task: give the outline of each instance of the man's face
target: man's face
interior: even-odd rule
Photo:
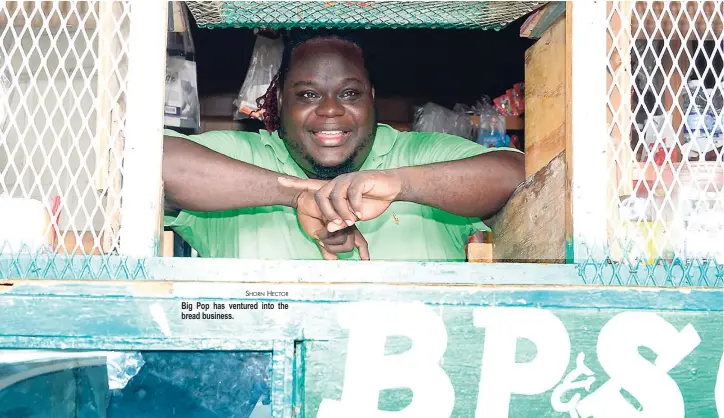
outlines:
[[[358,47],[345,41],[333,39],[311,40],[295,48],[291,56],[290,65],[279,99],[281,116],[281,135],[291,155],[309,176],[325,179],[359,169],[369,154],[376,130],[373,93],[364,65],[362,54]]]

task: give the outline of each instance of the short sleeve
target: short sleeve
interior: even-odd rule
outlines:
[[[403,135],[411,136],[406,140],[407,144],[410,148],[409,152],[412,158],[412,165],[420,165],[452,161],[468,158],[491,152],[498,152],[505,151],[520,152],[519,150],[511,148],[489,148],[464,138],[452,135],[439,133],[410,132]]]
[[[197,135],[186,135],[167,129],[164,132],[164,136],[181,138],[186,139],[224,155],[237,160],[251,163],[253,159],[252,147],[250,143],[255,137],[258,141],[259,135],[255,133],[236,131],[211,131]]]
[[[229,131],[212,131],[197,135],[186,135],[167,129],[163,131],[165,136],[186,139],[231,158],[253,164],[254,158],[251,142],[256,136],[258,140],[259,135],[251,132]],[[191,245],[199,251],[199,238],[191,235],[198,235],[202,229],[203,221],[209,214],[183,211],[179,212],[167,212],[164,217],[164,226],[172,228],[187,241],[194,241]]]

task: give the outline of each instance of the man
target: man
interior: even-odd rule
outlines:
[[[168,208],[178,213],[167,217],[167,223],[204,257],[222,257],[275,259],[354,259],[436,261],[464,261],[466,238],[476,230],[489,230],[481,221],[499,210],[524,178],[523,155],[503,148],[493,151],[468,140],[444,134],[401,132],[377,123],[374,105],[375,92],[362,49],[357,41],[331,33],[292,34],[285,49],[279,74],[262,100],[267,129],[259,132],[214,132],[188,137],[169,131],[164,139],[163,177]]]

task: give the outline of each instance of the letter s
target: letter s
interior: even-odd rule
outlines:
[[[698,334],[690,323],[679,332],[675,327],[655,313],[645,312],[625,312],[615,316],[602,328],[598,338],[597,351],[599,363],[611,379],[580,402],[576,408],[582,417],[607,418],[684,418],[685,409],[682,395],[676,382],[668,375],[669,371],[683,360],[701,341]],[[650,348],[658,355],[653,364],[642,357],[637,350],[642,346]],[[622,388],[635,397],[642,407],[642,411],[636,410],[620,393]]]

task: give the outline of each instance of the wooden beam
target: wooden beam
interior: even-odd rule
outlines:
[[[537,11],[525,21],[520,30],[520,36],[523,37],[537,39],[541,37],[558,19],[566,13],[567,1],[551,1],[545,6]]]
[[[491,220],[487,222],[493,232],[493,262],[517,262],[562,263],[566,261],[566,247],[565,210],[561,210],[565,204],[565,193],[566,175],[565,152],[561,152],[546,166],[531,177],[517,190],[503,209]]]
[[[529,177],[548,164],[551,160],[565,149],[566,143],[566,63],[566,20],[560,20],[544,34],[538,42],[525,52],[526,113],[525,122],[525,150],[526,156],[525,167],[526,177]]]
[[[572,115],[573,105],[572,92],[573,88],[572,81],[572,59],[573,3],[571,0],[566,3],[566,10],[565,23],[566,27],[565,42],[565,52],[566,58],[565,63],[565,101],[566,105],[565,126],[565,200],[564,206],[565,216],[565,232],[566,262],[573,262],[573,219],[572,192],[573,154]]]

